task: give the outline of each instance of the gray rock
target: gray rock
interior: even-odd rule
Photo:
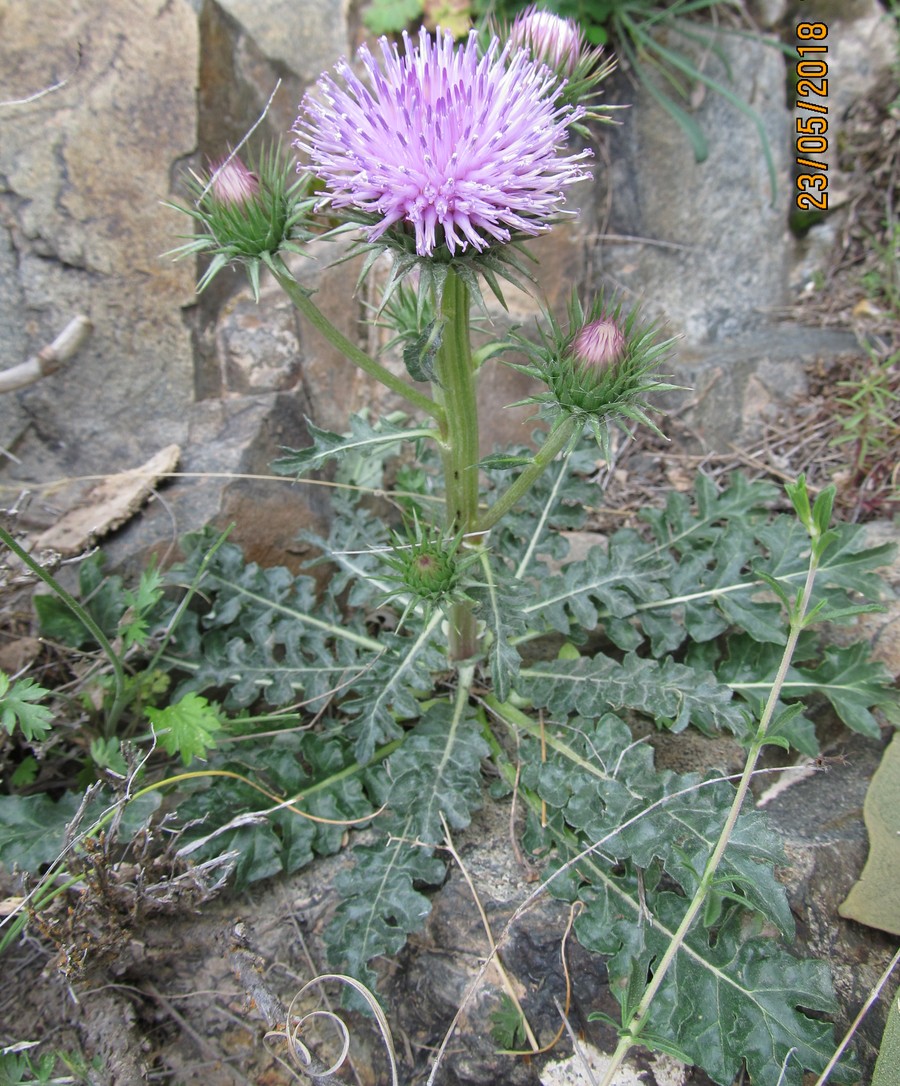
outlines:
[[[788,8],[787,0],[752,0],[748,6],[751,16],[759,27],[763,29],[770,29],[777,25],[785,16]]]
[[[479,982],[480,968],[491,947],[471,887],[455,864],[445,885],[436,893],[424,932],[412,938],[401,962],[401,969],[388,979],[387,988],[398,1026],[420,1045],[437,1047],[467,994],[468,1003],[447,1048],[437,1081],[443,1086],[537,1086],[540,1080],[536,1065],[501,1054],[491,1035],[491,1015],[500,1005],[503,983],[495,967],[489,967]],[[455,842],[499,949],[502,962],[538,1040],[546,1044],[558,1030],[559,1018],[553,1000],[565,1001],[565,983],[558,946],[566,925],[568,908],[544,895],[536,900],[523,916],[510,925],[514,913],[537,884],[528,881],[529,872],[510,847],[508,808],[491,803]],[[575,946],[571,969],[582,1005],[596,1010],[600,989],[606,990],[604,970],[586,969],[586,956]],[[586,1020],[574,1009],[576,1028],[586,1028]]]
[[[818,358],[860,354],[860,349],[855,337],[846,332],[786,324],[757,327],[745,334],[710,344],[679,344],[670,370],[676,382],[691,389],[693,393],[667,394],[666,403],[672,410],[684,410],[684,419],[699,434],[705,449],[728,453],[737,445],[744,447],[760,438],[765,423],[773,424],[806,389],[806,371]]]
[[[193,393],[193,356],[181,309],[192,296],[192,268],[159,257],[173,245],[173,217],[159,202],[169,197],[171,164],[189,152],[195,143],[194,83],[197,63],[197,30],[193,11],[181,0],[162,6],[150,0],[132,0],[102,7],[79,0],[47,0],[37,20],[27,0],[4,4],[0,54],[4,98],[24,97],[62,78],[66,85],[31,102],[3,109],[0,149],[0,182],[7,272],[13,273],[0,296],[0,357],[14,363],[48,343],[75,313],[86,313],[95,325],[92,338],[69,367],[20,393],[3,408],[4,444],[11,445],[26,465],[36,445],[54,448],[59,471],[91,472],[141,460],[164,444],[183,439],[182,409]]]
[[[216,0],[218,6],[240,25],[267,58],[276,65],[282,65],[306,82],[314,82],[323,70],[349,51],[350,46],[347,25],[349,6],[346,0],[328,0],[312,4],[286,0]]]
[[[821,289],[828,269],[832,266],[834,250],[839,243],[841,228],[840,221],[833,216],[812,227],[805,236],[797,241],[795,260],[791,271],[790,286],[792,293],[797,296],[810,295]]]
[[[346,37],[341,9],[303,7],[302,22],[270,4],[233,5],[231,14],[210,1],[198,12],[183,0],[164,5],[133,0],[108,7],[52,0],[34,21],[28,0],[15,0],[2,8],[2,98],[19,98],[67,76],[66,86],[33,102],[4,109],[0,163],[0,361],[14,365],[52,339],[74,312],[87,312],[95,328],[87,345],[64,371],[0,402],[0,443],[21,461],[7,465],[9,479],[31,482],[135,466],[166,443],[181,445],[183,471],[266,474],[279,444],[305,444],[309,400],[269,395],[295,387],[300,375],[299,338],[292,309],[283,297],[259,317],[241,297],[229,300],[242,281],[229,273],[197,304],[195,266],[161,257],[189,227],[188,220],[161,206],[197,142],[208,156],[220,154],[255,121],[275,84],[287,45],[270,58],[256,43],[256,34],[269,50],[278,23],[289,28],[294,50],[331,48]],[[169,546],[175,533],[237,519],[236,537],[257,560],[297,563],[293,542],[299,527],[321,524],[321,499],[297,498],[310,515],[296,513],[287,482],[222,481],[209,475],[202,481],[180,481],[107,547],[121,560]],[[308,73],[284,69],[286,84],[267,121],[289,129]],[[200,103],[193,94],[200,62]],[[331,63],[331,54],[309,69]]]
[[[222,310],[216,332],[218,356],[222,366],[222,386],[226,393],[241,395],[289,390],[296,386],[301,374],[301,334],[299,316],[290,301],[277,287],[273,295],[270,291],[262,308],[247,291],[232,298]]]
[[[260,122],[251,145],[263,136],[290,144],[290,130],[297,116],[299,103],[307,87],[348,48],[343,0],[331,0],[323,4],[291,3],[284,0],[205,0],[200,13],[200,79],[198,109],[199,151],[211,158],[219,158],[241,142],[246,134]]]
[[[784,60],[777,50],[765,44],[721,35],[717,43],[729,60],[731,79],[713,54],[701,57],[695,48],[690,54],[693,62],[748,104],[758,117],[773,159],[777,190],[773,197],[759,130],[752,119],[708,88],[692,115],[708,139],[709,159],[699,164],[684,132],[642,86],[626,85],[620,76],[614,95],[632,105],[609,140],[609,172],[597,179],[609,192],[611,211],[606,233],[614,236],[614,244],[598,238],[598,280],[644,302],[650,314],[667,318],[673,333],[682,334],[688,348],[745,334],[760,323],[760,312],[785,304],[790,248],[786,219],[790,193],[788,118],[784,97]],[[674,35],[660,39],[667,48],[686,49],[683,39]]]
[[[25,320],[13,319],[13,315],[25,311],[21,287],[18,280],[16,251],[8,224],[8,210],[10,201],[7,193],[0,191],[0,212],[2,216],[0,234],[0,313],[7,314],[8,320],[0,320],[0,365],[4,369],[10,368],[24,361],[29,355],[29,333]],[[17,396],[5,395],[0,397],[0,449],[5,451],[15,445],[28,425],[28,416]]]

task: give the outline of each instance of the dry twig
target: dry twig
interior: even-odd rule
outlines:
[[[83,345],[92,330],[92,324],[84,315],[76,315],[66,326],[56,339],[25,362],[0,372],[0,393],[10,392],[31,384],[59,370]]]

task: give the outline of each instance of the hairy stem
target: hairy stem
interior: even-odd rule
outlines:
[[[409,384],[402,378],[394,374],[366,353],[340,332],[316,306],[308,292],[298,284],[280,257],[276,255],[269,266],[279,284],[295,306],[324,337],[350,361],[406,400],[409,404],[432,417],[441,425],[443,418],[443,409],[433,399]]]
[[[440,445],[445,477],[446,529],[449,536],[468,535],[475,530],[478,511],[478,476],[479,438],[475,378],[470,336],[470,297],[466,284],[451,268],[447,273],[441,300],[441,315],[443,319],[443,334],[435,362],[435,394],[446,410]],[[452,604],[451,608],[449,658],[455,661],[471,659],[478,651],[477,626],[471,602],[463,601]]]

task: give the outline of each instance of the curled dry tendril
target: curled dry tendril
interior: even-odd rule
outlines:
[[[362,983],[347,975],[328,973],[317,976],[305,984],[296,994],[289,1005],[286,1015],[286,1023],[283,1029],[270,1030],[264,1036],[264,1041],[271,1054],[295,1076],[298,1070],[307,1077],[316,1082],[324,1081],[336,1075],[348,1058],[350,1045],[350,1033],[344,1021],[330,1010],[314,1010],[302,1015],[294,1014],[294,1006],[312,986],[329,981],[336,981],[352,988],[364,999],[372,1012],[382,1038],[391,1071],[391,1086],[399,1086],[396,1055],[388,1021],[372,992]],[[299,1038],[306,1022],[314,1018],[325,1018],[334,1024],[341,1038],[341,1052],[331,1067],[325,1067]],[[285,1042],[293,1065],[280,1057],[273,1047],[275,1041]]]

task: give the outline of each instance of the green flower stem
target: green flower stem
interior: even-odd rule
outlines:
[[[814,540],[802,596],[791,610],[789,633],[780,664],[755,735],[750,745],[743,773],[738,783],[734,799],[717,842],[708,860],[702,877],[692,900],[666,951],[654,971],[654,975],[625,1029],[600,1086],[612,1086],[617,1072],[629,1050],[638,1042],[649,1017],[652,1003],[685,939],[712,888],[717,870],[725,854],[746,796],[761,751],[766,742],[767,732],[777,705],[800,634],[803,630],[821,553]]]
[[[574,444],[581,432],[575,416],[567,414],[558,419],[532,461],[510,485],[507,489],[477,522],[475,531],[484,532],[489,530],[508,512],[514,507],[543,473],[552,460],[570,444]]]
[[[267,263],[275,278],[295,306],[324,337],[350,361],[402,397],[411,405],[435,419],[439,426],[444,423],[444,409],[430,397],[410,385],[402,378],[394,374],[367,354],[340,332],[316,306],[309,293],[298,284],[281,258],[277,253]]]
[[[113,671],[115,691],[113,702],[105,722],[104,732],[107,738],[114,734],[119,720],[128,702],[128,696],[125,671],[121,660],[103,631],[86,609],[73,598],[65,589],[24,550],[6,530],[0,528],[0,542],[5,543],[15,555],[29,567],[74,614],[90,633],[110,661]]]
[[[464,537],[475,530],[479,500],[478,477],[479,439],[475,377],[470,338],[470,300],[468,287],[451,267],[446,274],[441,301],[443,333],[435,361],[435,394],[446,410],[440,445],[444,471],[447,533],[452,536],[462,533]],[[476,655],[478,647],[477,626],[471,602],[461,601],[451,606],[449,658],[456,661],[469,659]]]

